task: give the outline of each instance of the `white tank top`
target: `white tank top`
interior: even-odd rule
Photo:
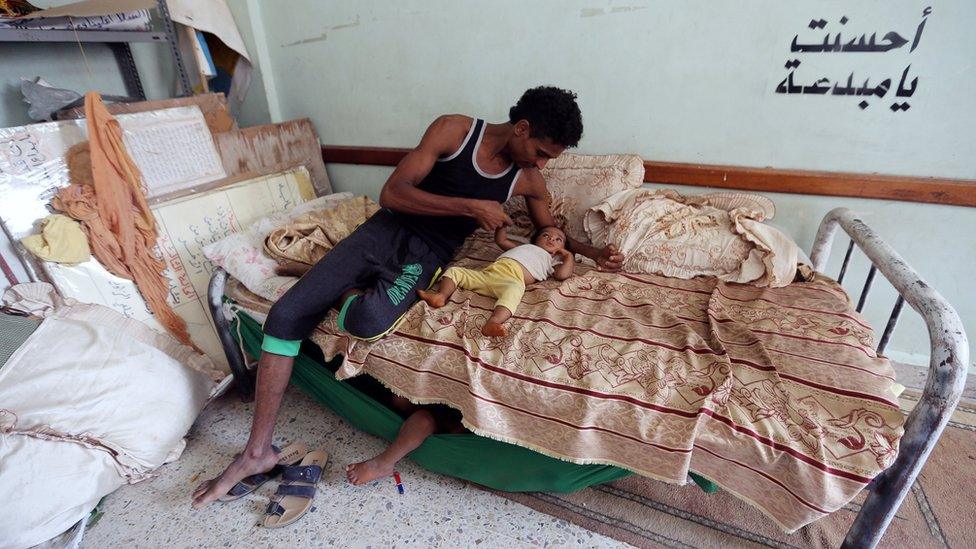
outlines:
[[[498,259],[509,258],[518,262],[538,281],[546,280],[554,271],[554,267],[558,261],[548,252],[539,246],[532,244],[523,244],[509,250],[501,254]]]

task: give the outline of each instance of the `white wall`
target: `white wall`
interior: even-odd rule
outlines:
[[[976,84],[976,4],[965,0],[831,2],[607,0],[575,1],[553,0],[476,2],[472,0],[328,1],[298,0],[285,9],[259,8],[273,80],[269,109],[284,118],[311,116],[325,144],[414,146],[427,124],[440,113],[461,112],[501,122],[522,90],[538,84],[556,84],[578,92],[586,129],[578,150],[585,153],[635,152],[654,160],[976,179],[976,101],[971,100]],[[775,222],[808,251],[821,216],[842,204],[857,210],[956,306],[976,340],[976,297],[968,287],[976,250],[976,209],[875,200],[771,194],[780,211]],[[790,41],[799,33],[800,43],[820,42],[825,32],[843,32],[844,41],[864,33],[896,31],[911,42],[926,4],[933,7],[917,50],[909,53],[909,45],[884,53],[790,53]],[[855,105],[862,98],[775,94],[776,85],[786,76],[785,61],[800,58],[795,82],[808,85],[821,76],[844,81],[852,70],[857,84],[893,78],[891,93],[862,111]],[[927,339],[917,314],[906,312],[889,350],[895,359],[926,363]],[[389,169],[330,165],[334,187],[376,196]],[[907,113],[889,110],[903,69],[909,62],[919,83]],[[874,326],[883,326],[895,294],[880,283],[869,301],[868,315]],[[857,295],[867,267],[859,262],[848,277],[848,291]],[[826,29],[809,30],[808,21],[828,19]],[[683,188],[690,192],[707,192],[707,188]]]
[[[842,30],[845,36],[893,30],[912,40],[924,3],[904,1],[826,2],[724,1],[515,1],[292,1],[287,9],[262,9],[282,116],[312,116],[327,143],[396,145],[413,144],[430,119],[446,111],[472,112],[498,120],[526,86],[551,82],[577,91],[587,125],[580,149],[591,153],[637,151],[648,159],[968,178],[976,178],[976,141],[964,138],[976,122],[976,102],[970,100],[976,79],[975,3],[965,0],[931,2],[934,7],[917,50],[908,54],[908,46],[885,53],[789,54],[789,43],[798,32],[802,41],[819,41],[826,31]],[[893,113],[887,108],[894,93],[861,112],[854,97],[783,96],[773,91],[786,74],[783,64],[794,56],[802,59],[796,82],[810,83],[821,75],[844,80],[852,70],[856,79],[898,78],[908,63],[921,80],[909,112]],[[833,22],[823,31],[806,28],[813,16]],[[846,26],[836,24],[841,15],[850,17]]]

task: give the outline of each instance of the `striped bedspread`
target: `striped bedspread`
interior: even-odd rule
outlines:
[[[853,309],[841,286],[824,277],[775,289],[723,283],[711,278],[680,280],[656,276],[603,273],[579,266],[574,277],[564,282],[549,281],[530,286],[510,325],[509,337],[489,340],[479,333],[494,304],[490,298],[459,290],[445,308],[433,310],[421,302],[408,313],[394,335],[372,344],[352,340],[339,331],[331,315],[311,338],[330,356],[345,355],[340,378],[367,373],[413,401],[446,403],[462,411],[466,425],[477,433],[578,463],[610,463],[665,482],[684,484],[692,470],[762,510],[788,533],[845,505],[896,457],[903,421],[893,389],[894,373],[888,360],[875,354],[873,330]],[[474,236],[465,245],[456,264],[480,268],[501,252],[489,238]]]

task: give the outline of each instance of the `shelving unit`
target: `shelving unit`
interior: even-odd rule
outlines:
[[[163,28],[159,30],[140,31],[92,30],[45,30],[14,28],[0,28],[0,42],[43,43],[100,43],[108,45],[111,49],[121,72],[127,95],[145,100],[146,97],[130,47],[130,43],[147,42],[156,42],[168,44],[180,84],[180,95],[191,95],[192,90],[184,62],[177,43],[175,29],[165,0],[156,0],[156,8],[158,19]]]

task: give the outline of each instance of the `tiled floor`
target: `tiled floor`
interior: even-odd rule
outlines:
[[[242,404],[233,396],[219,400],[205,410],[188,437],[188,446],[181,459],[160,469],[158,478],[121,489],[107,497],[102,518],[85,533],[84,547],[332,547],[494,547],[551,546],[620,547],[620,543],[487,492],[459,480],[428,473],[406,459],[399,467],[406,494],[400,495],[389,478],[360,488],[346,484],[343,465],[374,455],[384,447],[380,439],[356,431],[332,413],[298,391],[290,388],[280,417],[276,441],[304,440],[312,448],[322,448],[332,455],[312,511],[292,526],[273,530],[257,526],[264,508],[276,485],[273,481],[245,499],[200,510],[191,509],[189,494],[197,483],[218,474],[245,442],[253,404]]]

